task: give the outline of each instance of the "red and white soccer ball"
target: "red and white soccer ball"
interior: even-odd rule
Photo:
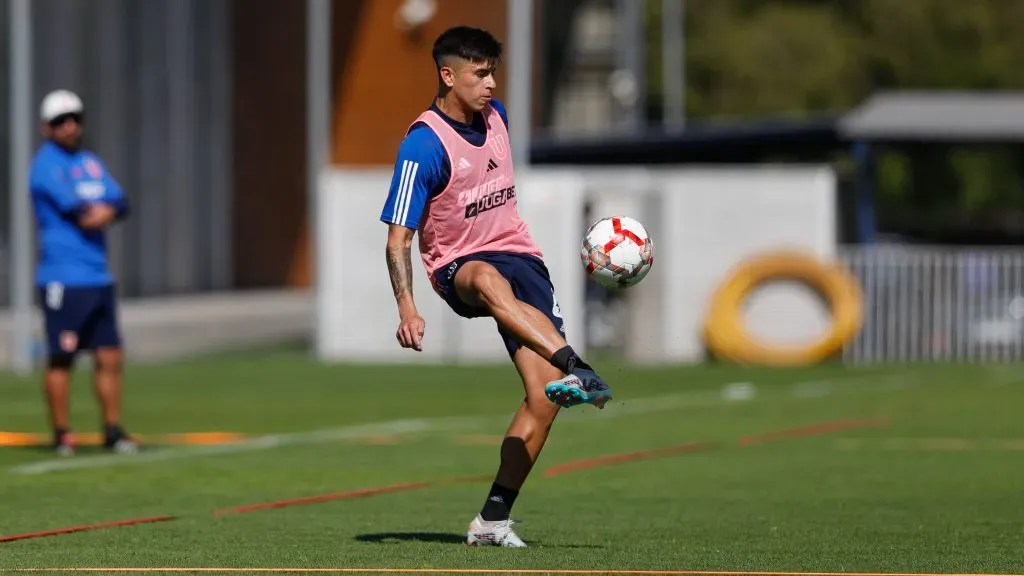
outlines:
[[[589,227],[583,239],[581,254],[581,260],[589,276],[595,281],[605,287],[623,289],[637,284],[649,273],[654,261],[654,245],[646,229],[635,219],[624,216],[602,218]]]

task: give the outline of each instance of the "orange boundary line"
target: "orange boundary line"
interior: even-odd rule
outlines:
[[[147,436],[133,434],[131,438],[143,444],[158,445],[181,445],[192,446],[233,444],[242,442],[248,439],[246,434],[231,432],[185,432],[162,434]],[[0,447],[36,447],[49,445],[53,439],[51,434],[14,432],[0,431]],[[100,433],[77,433],[73,435],[78,446],[98,446],[103,444],[104,438]]]
[[[283,568],[14,568],[11,572],[130,572],[134,573],[155,572],[214,572],[225,573],[240,572],[270,574],[277,574],[297,572],[384,574],[529,574],[630,575],[645,576],[649,575],[672,576],[1024,576],[1016,574],[947,574],[883,572],[782,572],[711,570],[578,570],[502,569],[489,570],[484,568]]]
[[[26,539],[43,537],[99,529],[114,527],[126,526],[175,520],[176,516],[155,516],[100,523],[85,525],[81,525],[58,529],[20,534],[8,536],[0,536],[0,542],[8,542]]]

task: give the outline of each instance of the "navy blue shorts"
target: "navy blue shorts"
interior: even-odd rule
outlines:
[[[121,347],[121,339],[118,327],[115,291],[114,286],[78,287],[71,287],[56,283],[51,283],[38,289],[43,310],[49,355],[75,354],[77,351],[108,347]]]
[[[565,334],[564,324],[547,268],[541,259],[531,255],[505,252],[484,252],[461,257],[435,271],[432,278],[435,291],[440,295],[454,312],[465,318],[487,317],[491,315],[485,308],[472,306],[462,301],[456,293],[454,278],[460,266],[471,261],[482,261],[494,266],[497,270],[509,283],[517,299],[536,308],[546,315],[563,335]],[[511,357],[522,346],[512,336],[499,326],[498,330]]]

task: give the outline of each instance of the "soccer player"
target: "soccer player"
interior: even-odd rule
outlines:
[[[129,206],[121,187],[96,155],[81,148],[84,109],[81,99],[71,91],[59,90],[46,95],[41,104],[42,133],[45,139],[32,160],[29,182],[37,229],[38,259],[35,276],[43,307],[48,350],[44,381],[54,439],[54,448],[60,455],[74,455],[75,443],[69,425],[68,413],[70,373],[75,357],[80,350],[92,350],[94,354],[94,387],[102,409],[105,448],[120,453],[134,453],[138,448],[120,424],[122,350],[116,311],[114,279],[108,268],[105,228],[126,216]]]
[[[468,318],[493,317],[527,394],[510,424],[500,450],[500,466],[483,508],[468,526],[467,544],[509,547],[526,546],[511,528],[510,511],[545,442],[559,408],[588,403],[602,408],[611,397],[611,390],[565,341],[563,322],[548,271],[524,221],[518,213],[513,163],[509,148],[505,106],[491,97],[503,47],[488,31],[457,26],[439,35],[432,50],[438,76],[438,93],[432,105],[413,122],[399,148],[391,186],[380,219],[388,224],[386,259],[400,317],[396,338],[402,347],[421,351],[425,324],[416,307],[412,288],[411,243],[417,229],[422,260],[433,289],[457,315]]]

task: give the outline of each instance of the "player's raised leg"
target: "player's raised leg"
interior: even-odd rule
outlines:
[[[550,430],[559,409],[545,397],[545,384],[561,377],[560,371],[532,350],[521,346],[514,354],[513,361],[523,381],[526,396],[507,431],[500,450],[500,466],[487,498],[480,512],[470,525],[467,536],[467,543],[471,545],[491,545],[509,547],[524,547],[525,543],[515,534],[511,527],[510,511],[527,477],[531,471],[547,439]]]
[[[479,260],[471,260],[464,263],[456,273],[454,281],[458,297],[468,305],[486,308],[495,319],[501,328],[513,336],[515,340],[534,352],[561,372],[557,379],[549,380],[546,392],[549,400],[567,408],[582,403],[589,403],[601,408],[611,397],[611,390],[589,365],[585,363],[566,341],[548,317],[535,307],[517,299],[508,281],[492,264]]]

